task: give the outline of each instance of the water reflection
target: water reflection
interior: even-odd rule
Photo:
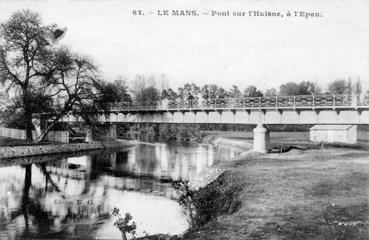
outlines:
[[[146,233],[151,234],[161,233],[178,234],[186,230],[188,226],[186,219],[177,203],[173,199],[174,195],[169,182],[173,180],[190,180],[199,174],[207,167],[219,161],[225,160],[238,154],[237,150],[203,145],[195,147],[171,146],[159,143],[152,144],[139,144],[134,147],[112,151],[94,152],[81,156],[56,157],[55,160],[39,162],[35,159],[26,159],[10,166],[0,167],[0,237],[8,239],[33,238],[65,238],[78,237],[120,239],[120,232],[113,227],[113,220],[109,213],[113,207],[119,207],[123,213],[130,212],[137,224],[137,230],[138,236],[142,236]]]

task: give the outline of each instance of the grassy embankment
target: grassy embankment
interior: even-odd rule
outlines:
[[[188,239],[317,239],[368,239],[369,233],[369,198],[368,194],[369,184],[369,152],[365,150],[357,150],[345,148],[331,148],[327,149],[293,150],[287,153],[256,156],[242,156],[231,162],[224,163],[220,166],[228,170],[218,178],[222,190],[229,188],[238,189],[237,197],[232,201],[238,201],[241,207],[235,212],[223,209],[219,216],[202,226],[198,230],[187,233],[183,238]]]

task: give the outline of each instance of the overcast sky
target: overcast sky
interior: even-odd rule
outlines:
[[[239,0],[229,1],[224,0],[210,1],[145,1],[141,0],[123,1],[106,0],[34,1],[27,0],[5,1],[0,0],[0,21],[4,21],[16,10],[27,8],[39,12],[45,24],[57,23],[60,27],[68,27],[67,35],[59,43],[68,45],[74,50],[92,57],[99,66],[102,74],[109,81],[121,74],[131,79],[137,74],[153,75],[158,76],[165,74],[171,87],[175,88],[188,82],[193,82],[199,85],[214,83],[227,88],[237,84],[242,89],[252,83],[262,89],[277,87],[282,83],[289,81],[315,81],[326,87],[328,81],[350,77],[355,80],[359,77],[367,89],[369,80],[369,0],[323,0],[317,1],[301,0],[297,1],[281,0],[260,1],[253,0],[243,1]],[[275,18],[257,17],[214,17],[203,15],[195,17],[180,17],[172,16],[162,17],[146,14],[150,11],[155,12],[160,9],[195,9],[198,13],[216,11],[236,11],[263,10],[280,11],[284,14],[288,11],[305,11],[322,13],[323,17],[307,19],[292,17]],[[132,11],[139,8],[145,12],[146,16],[133,16]]]

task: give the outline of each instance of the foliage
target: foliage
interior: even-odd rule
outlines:
[[[351,93],[352,88],[351,87],[351,82],[349,81],[343,80],[345,79],[339,79],[341,80],[336,80],[332,82],[328,85],[328,89],[329,93],[336,94],[344,94]]]
[[[180,100],[186,100],[190,94],[196,98],[200,92],[200,87],[199,87],[194,83],[189,84],[187,83],[182,87],[178,88],[178,96]]]
[[[183,209],[185,214],[189,215],[192,229],[197,229],[221,214],[230,214],[235,212],[240,208],[241,204],[238,198],[240,192],[242,188],[241,183],[238,179],[225,173],[223,173],[218,179],[197,191],[192,191],[189,187],[188,182],[178,181],[172,182],[172,186],[178,194],[178,202]]]
[[[26,121],[24,109],[24,105],[22,100],[22,96],[17,96],[8,100],[7,106],[1,114],[2,122],[6,127],[13,128],[22,129],[26,129]],[[32,91],[29,100],[30,106],[33,113],[38,113],[49,112],[53,111],[53,103],[52,99],[43,92]]]
[[[175,190],[178,195],[178,197],[177,201],[182,208],[184,213],[189,216],[190,220],[190,224],[192,229],[197,229],[198,226],[195,218],[196,210],[194,204],[193,195],[194,197],[194,192],[190,190],[188,183],[189,182],[177,181],[173,181],[171,184],[172,188]]]
[[[225,89],[214,84],[207,85],[206,83],[201,89],[201,95],[203,99],[221,98],[224,98],[229,96],[227,91],[223,90]]]
[[[43,86],[48,84],[47,80],[52,76],[54,70],[53,65],[53,49],[48,38],[49,34],[57,29],[57,25],[46,26],[41,24],[40,15],[29,10],[16,11],[7,21],[1,24],[0,31],[0,81],[5,87],[7,92],[11,91],[13,95],[21,95],[21,97],[25,119],[27,140],[32,141],[32,101],[30,101],[32,97],[31,89],[41,92]]]
[[[289,82],[281,85],[280,88],[279,94],[282,95],[305,95],[320,94],[321,92],[321,90],[319,86],[315,83],[313,83],[308,81],[304,81],[298,84],[294,82]]]
[[[55,31],[60,31],[56,25],[46,26],[42,24],[39,14],[28,10],[15,12],[1,27],[0,66],[0,82],[5,86],[7,91],[19,97],[15,98],[12,107],[19,110],[24,117],[27,140],[32,141],[32,132],[33,126],[32,119],[34,114],[42,112],[47,113],[49,117],[50,125],[37,141],[42,140],[55,123],[68,113],[79,114],[83,116],[88,124],[91,122],[86,113],[86,110],[93,108],[93,101],[99,95],[97,87],[97,70],[92,61],[88,58],[71,52],[69,49],[52,45],[55,40]]]
[[[248,86],[244,91],[244,96],[247,97],[262,97],[263,95],[263,93],[254,86],[252,85]]]
[[[185,125],[181,124],[160,124],[158,129],[159,133],[159,138],[167,142],[173,142],[173,141],[184,144],[190,143],[190,144],[194,143],[198,143],[202,141],[203,135],[199,125],[195,124],[189,124]]]
[[[133,95],[134,100],[139,102],[140,101],[159,101],[161,98],[161,94],[157,88],[156,87],[156,82],[154,77],[152,76],[146,79],[146,77],[142,75],[137,75],[134,80],[133,83],[131,91]]]
[[[362,93],[362,85],[360,79],[356,79],[358,80],[354,83],[353,89],[353,93],[357,95],[361,95]]]
[[[113,82],[109,82],[101,81],[100,86],[98,86],[100,91],[100,95],[98,100],[100,103],[117,102],[132,102],[132,98],[129,93],[128,87],[125,80],[121,77],[119,77]]]
[[[122,234],[122,239],[125,240],[127,239],[126,234],[129,233],[133,235],[134,237],[136,228],[137,227],[135,222],[134,221],[130,223],[131,219],[132,221],[132,217],[129,213],[125,213],[124,219],[121,215],[118,208],[114,208],[112,211],[112,215],[116,217],[117,218],[115,222],[114,221],[114,226],[120,230]]]
[[[276,89],[275,88],[271,88],[266,90],[264,95],[267,97],[276,96],[278,94]]]
[[[162,90],[161,99],[167,99],[171,101],[177,100],[179,96],[178,95],[173,89],[170,88]]]
[[[242,97],[242,94],[238,87],[239,86],[233,85],[231,89],[229,91],[228,95],[233,98],[238,98]]]

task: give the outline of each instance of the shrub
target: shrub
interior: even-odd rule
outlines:
[[[222,214],[231,214],[235,212],[240,208],[241,202],[238,198],[239,194],[242,189],[242,181],[240,181],[226,172],[219,177],[219,178],[198,191],[191,191],[187,182],[179,181],[172,182],[172,186],[176,191],[178,195],[178,202],[182,207],[185,214],[189,215],[190,219],[190,225],[192,229],[196,229]]]

